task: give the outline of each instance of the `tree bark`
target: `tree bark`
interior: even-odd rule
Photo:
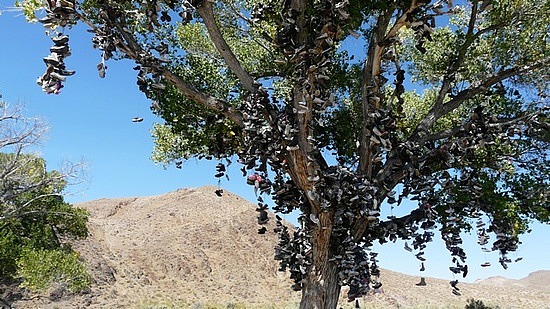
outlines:
[[[300,305],[300,309],[333,309],[337,308],[341,287],[338,282],[338,267],[336,263],[328,261],[333,254],[331,250],[331,240],[333,220],[333,216],[332,212],[321,212],[319,215],[319,223],[313,227],[311,242],[312,246],[311,251],[312,264],[309,269],[302,290],[302,297]]]
[[[302,297],[299,309],[332,309],[337,308],[337,306],[341,288],[338,282],[338,271],[335,263],[325,263],[324,267],[308,275],[302,291]]]

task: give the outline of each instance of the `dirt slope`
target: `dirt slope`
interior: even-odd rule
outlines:
[[[276,305],[293,308],[300,298],[299,294],[290,290],[288,275],[277,271],[278,265],[272,258],[277,238],[271,231],[261,236],[257,234],[255,205],[229,192],[220,197],[214,195],[215,187],[204,187],[195,189],[184,189],[157,196],[133,198],[101,199],[76,205],[90,210],[90,237],[86,240],[74,243],[74,247],[89,266],[94,280],[91,292],[81,295],[68,295],[59,290],[15,303],[16,308],[146,308],[150,305],[168,304],[180,308],[202,308],[209,304],[244,304],[248,307]],[[365,306],[383,308],[440,306],[463,307],[467,298],[481,299],[488,305],[499,305],[503,308],[550,308],[550,293],[533,285],[523,286],[460,283],[462,296],[453,296],[448,281],[427,278],[428,285],[422,288],[415,285],[420,279],[387,270],[382,270],[383,292],[368,296],[362,302]],[[534,274],[548,279],[550,273]],[[274,219],[269,222],[268,231],[274,227]],[[540,277],[534,281],[541,282]]]

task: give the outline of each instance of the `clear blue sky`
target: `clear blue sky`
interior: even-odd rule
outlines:
[[[40,116],[48,122],[51,128],[47,138],[40,150],[51,168],[56,168],[67,160],[74,162],[83,161],[88,164],[88,176],[85,184],[68,188],[71,194],[66,197],[69,202],[78,202],[101,198],[156,195],[182,188],[218,184],[214,176],[214,162],[187,161],[181,170],[171,167],[167,169],[153,163],[149,158],[153,145],[150,132],[152,124],[161,120],[153,116],[149,109],[150,102],[138,91],[132,61],[109,61],[106,79],[100,79],[95,66],[100,60],[100,51],[92,49],[91,36],[82,26],[70,30],[72,55],[65,60],[68,69],[78,71],[75,76],[69,77],[60,95],[46,95],[36,83],[36,78],[44,73],[45,65],[41,59],[49,54],[50,41],[39,24],[27,24],[22,15],[6,10],[13,2],[1,0],[0,9],[5,11],[0,16],[0,91],[4,99],[12,104],[25,104],[25,116]],[[465,280],[470,281],[497,275],[513,278],[521,278],[536,270],[550,269],[550,227],[536,224],[531,234],[524,236],[517,256],[525,257],[520,263],[512,263],[506,272],[498,264],[498,255],[494,253],[484,255],[477,246],[466,246],[469,258],[470,274]],[[403,244],[385,245],[379,249],[382,267],[418,276],[422,275],[447,279],[454,279],[447,267],[451,265],[449,255],[438,238],[427,250],[426,272],[419,273],[419,263],[413,255],[403,250]],[[231,182],[222,181],[222,187],[255,202],[253,190],[240,178],[237,165],[233,165],[230,170]],[[487,259],[492,263],[492,267],[482,269],[479,265]],[[142,123],[132,123],[131,118],[137,116],[145,118]],[[475,243],[475,236],[470,238],[470,243]]]

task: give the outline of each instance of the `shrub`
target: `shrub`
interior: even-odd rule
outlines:
[[[480,300],[476,300],[472,298],[471,298],[467,300],[467,305],[466,303],[465,309],[497,309],[500,307],[496,306],[496,307],[487,306]]]
[[[61,249],[48,250],[24,248],[17,262],[17,274],[22,280],[22,286],[28,288],[33,291],[42,291],[52,286],[54,283],[66,285],[68,289],[74,292],[80,292],[90,287],[90,277],[84,264],[78,259],[78,255],[73,252]]]

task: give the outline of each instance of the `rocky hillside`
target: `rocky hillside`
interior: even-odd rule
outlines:
[[[158,196],[96,200],[77,205],[90,211],[90,238],[74,243],[74,247],[89,266],[94,283],[90,291],[81,295],[71,295],[62,289],[55,289],[43,295],[28,297],[15,303],[16,308],[202,308],[216,304],[223,307],[240,304],[248,308],[256,307],[295,308],[301,294],[291,291],[287,274],[278,272],[278,265],[272,258],[277,238],[273,232],[274,220],[269,221],[267,234],[259,235],[257,230],[255,205],[227,191],[220,197],[214,194],[216,187],[204,187],[196,189],[184,189]],[[463,307],[468,298],[482,299],[487,305],[499,305],[503,308],[550,308],[550,294],[547,289],[548,284],[540,288],[534,284],[527,286],[483,283],[475,284],[460,283],[462,296],[453,295],[447,281],[427,278],[427,286],[415,286],[419,279],[383,269],[381,281],[385,284],[380,291],[363,299],[362,306],[380,308],[429,306]],[[531,276],[541,276],[548,280],[548,272]],[[542,282],[538,277],[533,282]]]

